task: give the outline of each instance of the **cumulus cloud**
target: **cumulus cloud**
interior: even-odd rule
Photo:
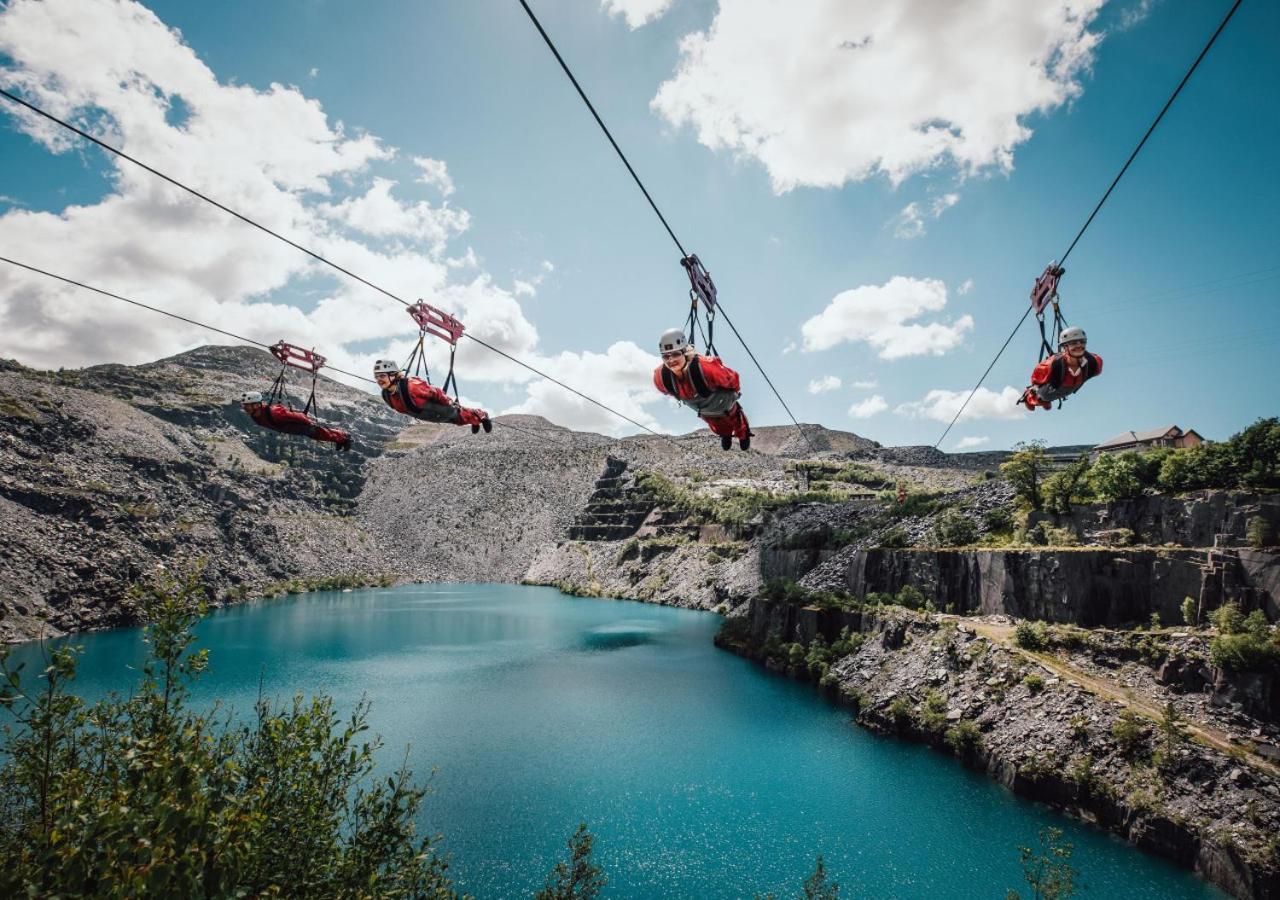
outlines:
[[[809,381],[808,392],[815,395],[839,389],[842,384],[840,377],[829,375]]]
[[[874,379],[851,382],[850,387],[861,390],[868,390],[873,389],[878,386],[878,380]]]
[[[224,82],[154,13],[132,0],[13,0],[0,9],[0,84],[111,143],[381,285],[424,299],[461,317],[471,335],[641,414],[644,400],[636,386],[657,362],[613,345],[606,353],[548,354],[513,290],[496,285],[469,247],[448,253],[448,244],[470,225],[467,211],[418,198],[424,180],[443,196],[454,189],[444,162],[415,157],[421,178],[402,184],[384,174],[397,152],[373,135],[347,129],[329,119],[319,102],[295,88],[272,84],[265,88]],[[6,255],[262,342],[281,339],[321,349],[335,367],[366,373],[377,357],[406,358],[415,334],[400,306],[122,160],[85,151],[91,166],[107,165],[108,186],[99,200],[52,211],[0,210],[0,243]],[[223,338],[9,267],[0,265],[0,355],[47,367],[151,360]],[[519,392],[529,410],[560,411],[551,385],[470,341],[462,342],[457,356],[465,387],[479,399],[498,388]],[[84,144],[41,120],[6,109],[12,124],[52,153],[81,152]],[[618,434],[636,429],[616,419],[606,424],[595,406],[580,415],[567,406],[559,422]],[[435,371],[446,365],[447,347],[433,341],[428,356]],[[640,365],[628,382],[621,371],[625,364]],[[597,376],[593,363],[615,374]]]
[[[838,294],[822,312],[804,322],[801,327],[804,351],[809,352],[830,349],[843,343],[866,342],[876,349],[880,357],[888,360],[924,354],[941,355],[956,347],[973,327],[972,317],[965,315],[953,322],[912,322],[926,313],[941,311],[947,304],[947,288],[941,280],[896,276],[884,285],[865,285]]]
[[[902,239],[913,239],[924,235],[926,231],[926,220],[937,220],[945,211],[959,201],[959,193],[949,193],[938,197],[923,205],[918,202],[910,202],[893,220],[895,237]]]
[[[663,430],[645,407],[663,401],[665,397],[653,389],[652,373],[658,359],[632,342],[616,342],[603,353],[562,353],[546,361],[558,379],[572,385],[590,385],[590,394],[638,422],[655,430]],[[502,411],[508,413],[538,414],[558,423],[572,422],[574,428],[611,434],[619,433],[618,419],[603,409],[546,381],[538,380],[528,384],[526,399]]]
[[[985,445],[991,440],[988,436],[964,436],[954,445],[953,449],[957,451],[961,451]]]
[[[854,404],[850,407],[848,412],[851,417],[857,419],[867,419],[888,409],[888,404],[881,395],[874,395],[863,401]]]
[[[958,295],[963,296],[971,292],[974,286],[974,281],[972,278],[968,278],[957,287],[956,292]]]
[[[675,0],[601,0],[601,7],[612,16],[623,16],[629,28],[636,29],[660,17],[675,4]]]
[[[916,173],[949,163],[965,175],[985,170],[1010,171],[1015,148],[1032,136],[1027,118],[1059,107],[1081,93],[1080,77],[1090,67],[1100,35],[1089,28],[1104,0],[1016,3],[1005,0],[904,0],[893,4],[826,0],[796,4],[762,0],[721,0],[709,29],[683,37],[677,71],[659,89],[651,104],[670,124],[692,127],[703,145],[760,161],[780,194],[800,186],[832,187],[882,174],[895,184]]]
[[[448,196],[454,193],[455,187],[447,169],[447,165],[445,161],[427,157],[413,157],[412,162],[420,169],[421,173],[416,181],[437,188],[443,196]]]
[[[1007,386],[997,393],[986,388],[979,388],[958,420],[988,419],[1019,420],[1026,415],[1025,409],[1016,403],[1023,392],[1011,386]],[[927,418],[949,424],[968,396],[969,391],[951,391],[943,389],[935,389],[929,391],[923,399],[902,404],[895,409],[895,413],[912,418]]]

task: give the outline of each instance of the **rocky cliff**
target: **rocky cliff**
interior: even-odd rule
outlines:
[[[232,401],[247,384],[267,375],[270,357],[257,351],[210,348],[137,369],[103,367],[71,373],[40,373],[7,363],[0,371],[0,553],[0,638],[12,641],[42,633],[111,626],[132,621],[129,588],[139,575],[159,564],[182,569],[202,560],[215,603],[251,594],[282,580],[342,575],[366,581],[386,574],[388,564],[357,521],[344,515],[361,489],[363,463],[380,452],[380,442],[394,432],[392,422],[365,395],[333,383],[324,386],[336,402],[349,406],[358,446],[348,457],[337,458],[322,448],[258,433]]]
[[[927,743],[992,776],[1013,791],[1064,810],[1118,834],[1138,846],[1188,866],[1237,897],[1272,898],[1280,896],[1280,771],[1268,757],[1247,750],[1258,745],[1224,734],[1212,720],[1200,720],[1178,689],[1156,683],[1112,691],[1066,659],[1020,651],[1000,636],[1009,630],[985,622],[924,615],[893,607],[848,610],[809,608],[757,600],[739,617],[728,619],[717,643],[795,677],[817,681],[833,700],[849,705],[860,724],[877,731]],[[1280,740],[1280,728],[1234,713],[1240,724],[1270,741]],[[1187,711],[1168,721],[1159,712],[1165,702]],[[1164,637],[1177,643],[1188,635]]]

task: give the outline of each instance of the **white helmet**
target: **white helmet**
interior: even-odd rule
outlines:
[[[689,345],[682,330],[678,328],[675,328],[666,330],[661,336],[659,342],[659,352],[663,354],[678,351],[684,351]]]
[[[401,371],[399,364],[395,360],[382,359],[376,361],[373,370],[374,375],[385,374],[395,374]]]
[[[264,399],[262,393],[255,391],[246,391],[241,394],[240,401],[243,405],[262,403]]]
[[[1073,326],[1065,329],[1061,332],[1059,340],[1059,347],[1073,341],[1079,341],[1087,343],[1087,337],[1085,331],[1081,328]]]

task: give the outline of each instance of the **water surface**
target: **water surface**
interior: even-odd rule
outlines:
[[[398,765],[408,744],[410,766],[423,776],[438,766],[422,826],[444,834],[459,886],[481,898],[529,896],[541,883],[578,821],[586,820],[597,839],[596,858],[609,875],[608,898],[745,897],[770,890],[793,897],[820,852],[845,898],[1002,898],[1011,886],[1024,891],[1016,846],[1034,842],[1039,828],[1057,824],[1074,844],[1086,896],[1139,898],[1222,897],[1220,893],[1182,870],[1012,795],[986,778],[929,749],[869,734],[812,691],[712,646],[718,616],[636,603],[567,597],[552,589],[506,585],[413,586],[315,594],[218,611],[198,626],[212,665],[194,692],[201,705],[217,699],[239,711],[250,710],[262,682],[269,697],[327,691],[345,712],[366,693],[373,702],[371,723],[387,742],[380,759],[387,769]],[[85,648],[78,688],[88,697],[130,688],[143,652],[138,630],[124,630],[75,637]],[[34,660],[39,648],[27,645],[15,653]]]

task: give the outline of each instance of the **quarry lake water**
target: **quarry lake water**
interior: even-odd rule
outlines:
[[[926,748],[868,734],[805,686],[770,673],[711,645],[720,620],[712,614],[619,601],[567,597],[548,587],[482,585],[424,585],[305,595],[217,611],[199,625],[200,645],[210,650],[211,670],[196,684],[195,701],[250,711],[262,683],[269,697],[328,692],[346,712],[365,694],[372,700],[371,726],[386,739],[380,763],[389,770],[404,760],[422,777],[438,766],[422,825],[443,834],[458,886],[481,898],[528,897],[538,888],[580,820],[596,835],[596,860],[610,877],[603,896],[618,898],[795,896],[820,853],[843,898],[995,898],[1023,885],[1017,846],[1034,843],[1039,829],[1056,824],[1073,844],[1084,897],[1160,898],[1225,896],[1188,873],[1009,793],[988,778]],[[75,636],[84,649],[77,689],[90,698],[134,684],[143,651],[139,629]],[[14,654],[38,670],[40,648],[24,644]]]

